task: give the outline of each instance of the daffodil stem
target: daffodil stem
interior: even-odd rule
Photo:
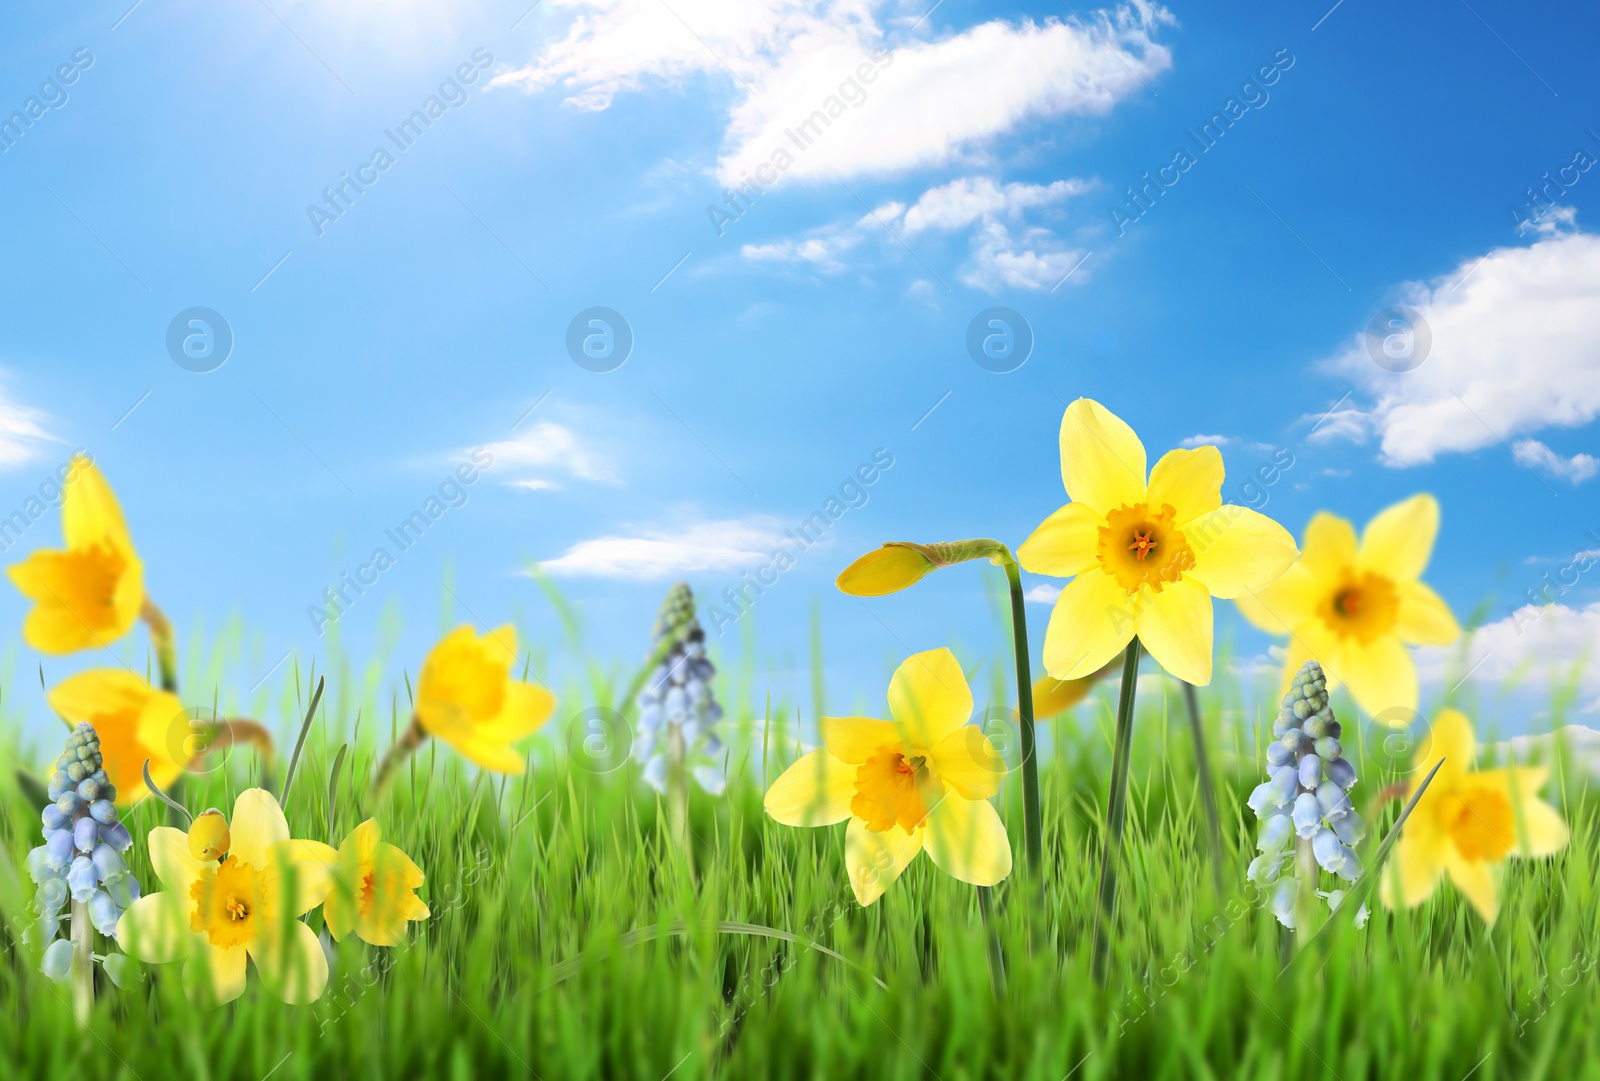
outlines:
[[[1218,897],[1224,890],[1223,869],[1224,852],[1219,812],[1207,752],[1197,689],[1186,681],[1181,680],[1195,749],[1197,775],[1202,804],[1206,818],[1214,887]]]
[[[92,1012],[94,995],[93,986],[93,926],[86,903],[73,900],[71,907],[71,932],[72,952],[69,973],[75,1015],[80,1025],[87,1026]]]
[[[374,798],[381,796],[396,768],[421,746],[428,734],[416,717],[391,747],[379,765],[373,787]]]
[[[139,614],[147,625],[158,662],[162,689],[170,693],[176,693],[177,685],[175,636],[170,622],[162,611],[147,596]]]
[[[1125,817],[1133,719],[1141,644],[1135,635],[1125,651],[1114,745],[1098,894],[1099,903],[1097,911],[1092,952],[1092,970],[1095,981],[1102,986],[1105,982],[1110,940],[1114,927],[1118,880],[1118,864],[1120,860]]]
[[[1042,827],[1033,696],[1024,599],[1017,564],[1009,549],[1005,549],[1002,562],[1006,572],[1010,593],[1021,740],[1021,765],[1024,812],[1024,842],[1029,873],[1037,878],[1042,872]]]

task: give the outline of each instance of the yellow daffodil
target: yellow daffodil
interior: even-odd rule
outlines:
[[[97,669],[73,675],[48,693],[49,704],[71,726],[86,722],[93,726],[100,741],[105,770],[116,791],[116,803],[121,806],[133,805],[150,795],[141,774],[148,758],[152,780],[163,789],[170,787],[190,763],[194,743],[189,716],[177,696],[151,687],[144,679],[125,670]]]
[[[1065,487],[1072,501],[1046,519],[1017,551],[1019,562],[1032,573],[1072,578],[1058,598],[1047,629],[1042,659],[1050,676],[1062,680],[1081,679],[1104,666],[1136,636],[1170,674],[1196,685],[1209,684],[1212,675],[1213,597],[1233,598],[1263,589],[1292,565],[1297,552],[1292,538],[1278,523],[1248,508],[1222,503],[1223,461],[1214,445],[1169,451],[1146,476],[1146,449],[1129,426],[1094,400],[1080,398],[1067,407],[1060,430],[1061,469]]]
[[[1445,872],[1487,922],[1494,923],[1499,910],[1498,882],[1506,856],[1535,857],[1549,856],[1567,846],[1570,831],[1559,812],[1536,796],[1550,773],[1545,767],[1517,767],[1480,771],[1470,769],[1477,748],[1470,720],[1454,709],[1444,709],[1435,721],[1428,741],[1416,755],[1407,799],[1437,761],[1445,761],[1407,819],[1390,865],[1382,873],[1381,892],[1386,906],[1415,906],[1429,897]]]
[[[508,773],[522,773],[524,759],[512,745],[542,725],[555,709],[555,697],[545,688],[510,677],[516,654],[516,631],[509,624],[479,637],[470,626],[459,627],[436,645],[423,664],[417,688],[416,719],[428,733],[445,741],[481,767]]]
[[[408,921],[427,919],[431,911],[413,892],[424,883],[423,873],[399,847],[381,841],[381,829],[375,819],[367,819],[348,834],[338,849],[316,841],[294,841],[289,844],[296,858],[314,860],[327,866],[329,891],[323,903],[323,917],[331,936],[340,941],[353,930],[359,938],[373,946],[395,946],[402,941]]]
[[[967,724],[974,704],[962,669],[948,649],[939,649],[911,656],[894,673],[888,693],[892,721],[861,718],[822,718],[823,747],[801,757],[772,784],[765,796],[765,811],[782,824],[798,826],[828,825],[849,818],[845,841],[846,864],[852,889],[860,904],[872,905],[924,847],[937,866],[962,881],[991,887],[1011,873],[1012,859],[1005,827],[988,799],[997,793],[1007,767],[979,728]]]
[[[1087,697],[1097,683],[1112,673],[1116,665],[1108,665],[1090,675],[1070,680],[1060,680],[1047,676],[1033,681],[1032,693],[1035,718],[1040,720],[1050,718],[1071,708]]]
[[[24,640],[43,653],[63,654],[83,649],[105,647],[125,635],[138,618],[145,601],[143,566],[134,550],[117,498],[96,467],[83,455],[76,456],[71,463],[62,504],[62,526],[66,550],[39,550],[22,563],[7,568],[14,585],[35,603],[24,624]]]
[[[128,955],[142,962],[161,964],[185,959],[182,984],[191,1003],[214,1006],[237,998],[246,988],[246,957],[254,961],[259,976],[270,991],[290,1004],[305,1004],[319,998],[327,982],[327,961],[315,933],[298,918],[328,895],[327,868],[316,860],[296,860],[289,844],[288,824],[274,796],[262,789],[249,789],[239,794],[226,829],[228,848],[220,860],[198,860],[184,831],[158,826],[148,834],[152,865],[165,890],[140,898],[121,916],[116,939]],[[195,823],[206,832],[198,841],[202,849],[222,839],[207,814]]]
[[[1439,505],[1431,495],[1420,494],[1379,512],[1368,524],[1358,545],[1351,522],[1323,511],[1314,516],[1305,532],[1303,553],[1293,567],[1268,588],[1236,598],[1242,613],[1260,628],[1274,634],[1289,633],[1284,670],[1284,685],[1307,659],[1319,660],[1333,685],[1343,681],[1362,710],[1382,722],[1404,727],[1413,721],[1419,700],[1416,668],[1405,644],[1445,645],[1459,638],[1462,630],[1445,602],[1418,578],[1428,564],[1439,523]]]

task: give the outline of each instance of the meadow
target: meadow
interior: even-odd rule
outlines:
[[[616,706],[627,677],[600,665],[559,692],[558,713],[527,745],[528,771],[513,778],[476,770],[436,739],[407,761],[386,794],[370,790],[377,758],[404,729],[409,702],[381,699],[380,663],[360,667],[336,653],[285,807],[295,836],[336,840],[369,815],[425,870],[430,917],[387,951],[348,938],[334,946],[327,989],[315,1004],[291,1007],[252,985],[238,1001],[210,1011],[188,1005],[175,967],[149,966],[132,989],[116,990],[102,974],[89,1027],[78,1027],[66,988],[39,973],[37,953],[16,940],[31,898],[22,859],[37,840],[37,808],[10,770],[0,780],[6,859],[0,861],[0,902],[11,930],[0,975],[0,1046],[9,1076],[99,1078],[690,1077],[873,1078],[1323,1077],[1518,1078],[1600,1076],[1596,1013],[1596,801],[1570,768],[1548,790],[1572,828],[1572,843],[1555,859],[1508,863],[1499,921],[1491,929],[1447,886],[1418,908],[1393,913],[1375,903],[1367,926],[1338,932],[1322,965],[1299,964],[1279,978],[1293,944],[1244,879],[1257,825],[1244,800],[1263,775],[1273,690],[1224,673],[1200,695],[1225,836],[1221,866],[1210,858],[1189,731],[1176,686],[1147,659],[1135,731],[1121,901],[1106,986],[1094,983],[1089,958],[1117,687],[1114,675],[1070,714],[1042,726],[1043,882],[1018,869],[996,888],[987,920],[975,890],[918,859],[873,907],[858,906],[846,881],[841,828],[786,829],[761,811],[764,787],[814,736],[815,703],[771,702],[754,667],[719,675],[729,767],[728,791],[715,798],[691,785],[686,847],[670,827],[667,806],[616,747],[581,745],[567,719]],[[276,734],[275,763],[244,744],[211,756],[175,788],[188,808],[229,807],[239,790],[260,783],[281,792],[284,766],[320,673],[296,673],[278,693],[248,702]],[[1353,739],[1360,807],[1411,769],[1409,748],[1368,727]],[[229,649],[188,654],[185,684],[213,686]],[[39,763],[54,749],[23,745],[18,717],[6,718],[6,760]],[[174,814],[151,798],[123,815],[136,838]],[[1020,840],[1020,792],[1013,771],[997,799],[1012,837]],[[128,863],[148,892],[156,886],[148,853],[136,843]],[[1391,802],[1364,846],[1369,854],[1400,808]],[[1556,689],[1552,725],[1559,725],[1571,700]]]

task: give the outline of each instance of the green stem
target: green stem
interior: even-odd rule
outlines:
[[[1010,592],[1021,742],[1025,850],[1030,874],[1040,876],[1042,867],[1042,828],[1033,697],[1024,602],[1018,567],[1008,548],[1003,550],[1003,561]]]
[[[80,1025],[86,1026],[91,1018],[94,997],[93,984],[93,927],[86,903],[73,901],[71,907],[71,941],[73,946],[69,974],[75,1015]]]
[[[667,726],[667,799],[671,833],[675,846],[685,861],[685,866],[693,873],[693,856],[688,819],[688,794],[686,758],[687,749],[681,724],[669,722]]]
[[[1295,841],[1295,859],[1297,883],[1295,910],[1295,945],[1297,951],[1302,948],[1312,939],[1314,932],[1313,924],[1317,909],[1316,887],[1318,882],[1319,869],[1310,840],[1297,837]]]
[[[1207,821],[1215,893],[1220,897],[1224,889],[1223,868],[1224,853],[1219,811],[1206,748],[1204,732],[1196,686],[1181,680],[1195,748],[1196,766],[1204,811]]]
[[[379,765],[373,785],[374,799],[382,795],[396,768],[420,747],[427,737],[427,732],[416,717],[391,747]],[[288,782],[293,777],[286,779],[285,796],[288,792]]]
[[[175,636],[170,622],[162,611],[146,596],[139,615],[147,625],[157,657],[162,689],[169,693],[177,693]]]
[[[976,888],[981,917],[989,933],[988,951],[992,983],[995,996],[998,1000],[1004,996],[1006,983],[1006,972],[998,925],[996,918],[992,888],[980,886]]]
[[[1125,818],[1134,706],[1141,645],[1136,635],[1125,651],[1112,765],[1098,895],[1099,905],[1096,916],[1092,954],[1092,970],[1095,981],[1102,986],[1105,982],[1110,938],[1114,924],[1118,881],[1117,866],[1120,861],[1123,829]]]

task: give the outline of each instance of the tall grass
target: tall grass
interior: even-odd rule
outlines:
[[[334,666],[286,807],[294,835],[335,841],[368,815],[425,870],[431,917],[394,950],[371,949],[352,937],[335,947],[328,992],[312,1007],[288,1007],[252,985],[236,1004],[205,1013],[185,1003],[176,967],[148,968],[141,988],[120,992],[103,981],[90,1030],[75,1025],[67,990],[38,974],[35,954],[8,933],[0,975],[0,1056],[7,1078],[539,1077],[1008,1078],[1523,1078],[1600,1076],[1596,955],[1596,802],[1569,769],[1551,789],[1573,828],[1572,846],[1555,860],[1510,863],[1499,922],[1491,930],[1447,884],[1424,906],[1397,915],[1378,908],[1365,930],[1343,932],[1327,965],[1278,980],[1286,943],[1270,914],[1248,904],[1243,879],[1257,827],[1243,799],[1262,776],[1266,733],[1236,719],[1265,697],[1235,680],[1201,691],[1227,847],[1223,896],[1215,891],[1187,724],[1177,691],[1144,694],[1137,720],[1119,909],[1107,987],[1097,989],[1088,968],[1115,685],[1049,730],[1041,755],[1046,871],[1041,889],[1016,876],[995,892],[1006,979],[997,989],[974,891],[920,860],[869,910],[855,905],[844,873],[843,830],[779,827],[761,812],[763,785],[793,759],[813,705],[769,704],[758,671],[740,671],[722,687],[731,717],[730,790],[721,798],[692,793],[690,861],[674,848],[663,807],[630,765],[596,774],[562,751],[564,721],[592,705],[613,705],[628,674],[593,665],[562,692],[557,716],[529,745],[529,772],[511,779],[478,773],[437,742],[424,746],[380,802],[367,789],[376,758],[410,716],[405,699],[376,705],[379,667]],[[280,695],[280,760],[270,768],[245,747],[214,771],[185,778],[180,795],[190,808],[225,807],[250,783],[278,784],[313,674],[295,673]],[[38,838],[37,815],[7,769],[0,778],[0,909],[10,930],[21,926],[32,891],[20,864]],[[1411,766],[1370,731],[1357,744],[1360,804]],[[125,818],[137,839],[132,864],[147,893],[158,888],[141,838],[169,812],[149,800]],[[185,668],[194,687],[228,660],[227,651],[192,651]],[[999,798],[1015,848],[1021,844],[1021,796],[1013,776]],[[34,762],[14,718],[0,738],[8,762]],[[1398,809],[1381,814],[1368,853]]]

